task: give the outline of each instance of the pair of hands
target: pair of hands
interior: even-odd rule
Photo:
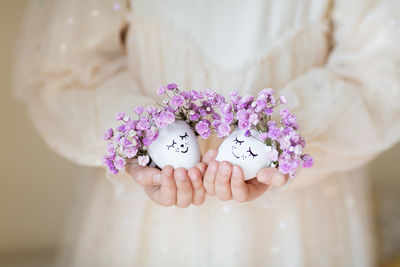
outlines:
[[[135,180],[139,184],[144,187],[146,194],[156,203],[163,206],[170,206],[175,205],[181,208],[186,208],[191,204],[196,205],[200,205],[204,203],[207,194],[212,196],[216,196],[221,200],[225,201],[233,199],[238,202],[245,202],[250,201],[260,196],[271,186],[283,186],[289,177],[282,175],[276,168],[264,168],[257,173],[257,177],[245,182],[241,168],[228,162],[219,162],[215,160],[217,152],[214,148],[207,151],[200,163],[188,170],[181,168],[174,169],[170,166],[166,166],[161,170],[149,167],[145,167],[135,164],[127,164],[126,170]]]

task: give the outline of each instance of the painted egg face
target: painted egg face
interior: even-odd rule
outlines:
[[[255,177],[256,177],[257,172],[263,168],[268,167],[272,164],[269,159],[269,152],[272,148],[266,145],[260,140],[253,136],[247,137],[244,135],[245,131],[238,129],[234,131],[223,141],[218,150],[218,154],[216,160],[221,161],[227,161],[234,165],[237,165],[241,167],[246,181]]]
[[[174,169],[181,167],[189,169],[197,164],[200,160],[200,152],[196,137],[193,131],[185,121],[175,121],[175,122],[159,130],[159,134],[156,140],[148,147],[148,154],[155,164],[161,168],[167,165],[171,165]]]

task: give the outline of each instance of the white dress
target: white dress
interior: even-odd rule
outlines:
[[[315,167],[301,172],[282,189],[269,191],[256,200],[248,203],[223,202],[209,196],[203,206],[184,209],[162,207],[153,203],[133,180],[124,174],[106,179],[104,168],[94,168],[86,203],[81,205],[80,215],[70,219],[74,222],[58,263],[63,266],[354,266],[370,266],[376,263],[374,235],[370,215],[368,179],[360,167],[400,139],[400,1],[290,0],[253,1],[229,0],[223,1],[141,0],[129,2],[88,0],[48,1],[30,1],[22,34],[16,67],[16,93],[27,105],[34,122],[49,146],[62,155],[80,165],[99,166],[106,146],[100,137],[106,129],[115,125],[114,118],[118,111],[131,111],[134,106],[154,103],[156,99],[154,92],[159,85],[175,81],[183,89],[212,88],[225,95],[232,89],[239,89],[242,93],[253,94],[266,87],[272,87],[288,98],[290,108],[298,118],[302,133],[307,141],[307,150],[315,159]]]

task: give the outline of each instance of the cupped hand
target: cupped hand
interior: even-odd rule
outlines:
[[[203,185],[202,178],[206,169],[206,165],[202,163],[197,164],[197,166],[187,170],[183,168],[177,168],[175,171],[172,166],[166,166],[161,170],[154,168],[131,163],[126,165],[126,170],[135,180],[139,184],[144,187],[146,194],[156,203],[163,206],[170,206],[175,205],[181,208],[187,208],[190,204],[199,205],[204,203],[206,195]]]
[[[209,195],[214,196],[216,195],[219,199],[225,201],[233,199],[238,202],[245,202],[250,201],[260,196],[271,186],[281,186],[285,184],[289,176],[281,174],[276,168],[265,168],[259,171],[256,178],[245,181],[241,167],[237,166],[225,161],[221,162],[216,161],[217,151],[213,149],[208,150],[203,159],[203,162],[208,165],[205,173],[203,182],[205,190]]]

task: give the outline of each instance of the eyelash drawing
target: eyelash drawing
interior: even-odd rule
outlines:
[[[251,150],[250,146],[249,149],[246,151],[249,152],[250,156],[252,156],[254,159],[257,155],[258,157],[258,154],[254,154]]]
[[[172,140],[172,144],[171,145],[167,145],[168,151],[170,148],[174,148],[174,145],[177,144],[174,140]]]
[[[241,145],[244,141],[239,140],[238,141],[237,136],[234,141],[236,143],[234,144],[238,144]]]
[[[187,132],[186,131],[185,133],[182,137],[180,134],[180,137],[182,140],[189,137],[188,136]]]

